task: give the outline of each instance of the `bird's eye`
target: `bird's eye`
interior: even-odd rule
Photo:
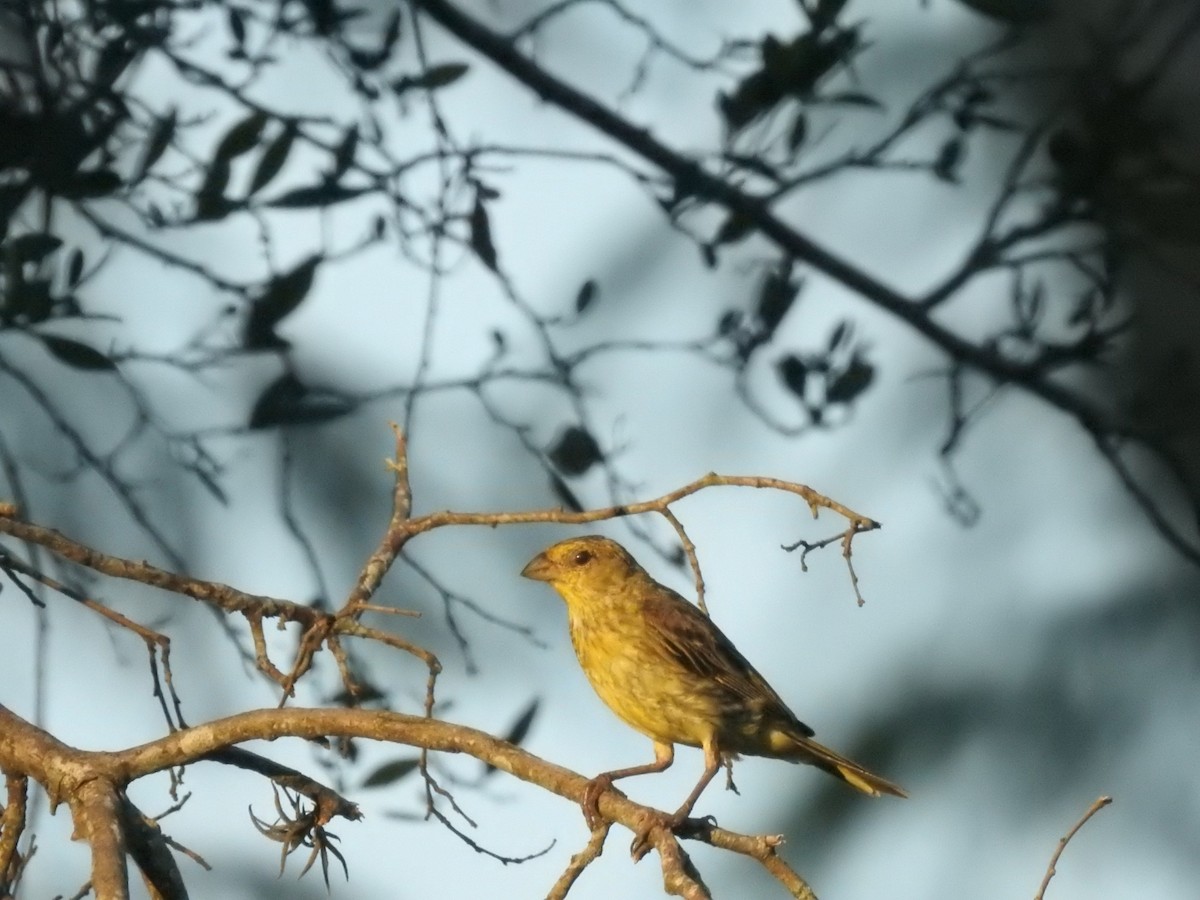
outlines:
[[[573,563],[578,566],[583,566],[590,562],[592,558],[592,553],[587,550],[581,550],[576,552],[573,558]]]

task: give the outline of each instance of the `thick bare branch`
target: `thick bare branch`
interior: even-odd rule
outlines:
[[[167,839],[156,822],[144,815],[123,795],[120,799],[120,827],[124,835],[130,856],[137,866],[150,897],[154,900],[188,900],[188,891]]]
[[[7,774],[5,779],[6,787],[6,797],[3,811],[0,815],[0,889],[8,891],[13,887],[10,881],[19,840],[25,828],[28,796],[28,778],[22,775]]]
[[[67,797],[72,811],[76,838],[88,842],[91,852],[91,885],[97,900],[125,900],[129,896],[128,873],[126,862],[128,848],[122,821],[121,799],[117,786],[110,780],[99,777],[86,777],[72,789]]]
[[[84,784],[101,783],[107,786],[93,798],[97,814],[103,811],[103,797],[138,778],[211,757],[215,753],[249,740],[275,740],[286,736],[313,739],[328,737],[360,738],[405,744],[431,751],[465,754],[576,803],[582,803],[589,779],[476,729],[427,717],[360,709],[269,709],[250,711],[173,732],[157,740],[121,751],[97,752],[70,748],[0,706],[0,765],[6,772],[29,776],[46,787],[52,799],[74,797]],[[676,839],[661,827],[666,814],[610,791],[600,795],[599,811],[607,819],[627,827],[635,834],[648,833],[659,850],[666,848],[664,879],[671,886],[693,891],[698,878],[684,855],[662,842]],[[738,834],[714,826],[682,831],[680,836],[730,850],[757,860],[775,874],[777,838]],[[111,882],[115,875],[107,868],[101,874]]]

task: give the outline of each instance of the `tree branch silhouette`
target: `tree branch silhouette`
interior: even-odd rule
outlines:
[[[998,239],[986,231],[959,271],[925,297],[907,297],[831,251],[791,225],[772,209],[772,194],[756,195],[709,171],[703,163],[675,151],[640,126],[552,74],[521,52],[508,37],[490,28],[448,0],[410,0],[413,4],[464,43],[475,49],[541,98],[591,126],[662,170],[672,179],[677,197],[690,196],[722,206],[774,243],[788,258],[805,263],[906,324],[946,354],[955,366],[964,366],[1002,385],[1014,385],[1072,418],[1095,442],[1110,462],[1117,446],[1126,441],[1145,447],[1171,464],[1173,453],[1157,433],[1112,416],[1087,395],[1053,379],[1056,366],[1043,359],[1024,363],[1000,353],[999,343],[970,341],[937,321],[931,313],[955,291],[993,266],[1002,248],[1051,232],[1072,219],[1061,211],[1030,228],[1010,231]],[[1161,513],[1160,504],[1143,489],[1130,493],[1171,547],[1195,564],[1200,562],[1200,542]],[[993,229],[1013,187],[1011,178],[987,224]],[[1091,350],[1063,354],[1062,362],[1080,362],[1092,355]],[[1015,157],[1018,164],[1028,159],[1028,148]],[[1036,128],[1030,138],[1041,137]]]

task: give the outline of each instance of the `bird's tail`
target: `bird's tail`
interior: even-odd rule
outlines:
[[[785,757],[794,761],[814,765],[828,772],[861,792],[877,797],[884,793],[899,797],[908,797],[907,793],[897,785],[871,772],[862,766],[840,755],[821,744],[807,737],[792,734],[788,736],[793,746]]]

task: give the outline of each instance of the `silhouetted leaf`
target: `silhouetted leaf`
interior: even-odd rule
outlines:
[[[719,93],[718,98],[718,106],[729,132],[734,135],[751,122],[771,109],[784,98],[784,86],[765,69],[752,73],[742,80],[731,94]]]
[[[536,697],[520,715],[502,739],[516,746],[520,746],[527,735],[538,711],[540,701]],[[488,776],[496,771],[496,767],[488,763],[485,767],[484,775]]]
[[[384,30],[384,35],[381,44],[381,52],[386,59],[391,53],[395,46],[400,35],[401,23],[401,18],[400,9],[396,8],[392,13]]]
[[[419,758],[413,757],[402,757],[380,765],[367,776],[362,783],[361,788],[372,788],[393,784],[419,768]]]
[[[219,157],[212,161],[205,175],[205,179],[196,194],[196,207],[194,217],[197,221],[208,221],[219,218],[227,212],[232,205],[225,196],[225,192],[231,172],[229,162]]]
[[[57,193],[65,199],[72,200],[94,199],[110,195],[122,187],[123,181],[117,172],[107,169],[81,171],[73,174],[58,187]]]
[[[790,354],[778,360],[777,370],[782,380],[791,392],[803,401],[805,398],[808,373],[808,367],[804,360],[795,354]]]
[[[848,65],[855,52],[860,47],[859,26],[837,29],[831,34],[820,38],[810,60],[811,70],[807,74],[811,75],[813,88],[823,78],[837,67]],[[807,89],[794,89],[793,93],[802,97],[808,93]]]
[[[306,297],[311,289],[317,267],[324,260],[322,255],[316,254],[304,260],[291,271],[273,278],[252,305],[245,327],[243,344],[248,349],[268,349],[287,345],[275,333],[275,328],[282,319],[293,312]]]
[[[343,688],[330,696],[329,703],[346,708],[358,708],[366,704],[387,699],[387,694],[372,682],[365,681],[359,673],[356,677],[356,690],[352,692]],[[312,605],[321,611],[327,611],[331,607],[319,596]]]
[[[741,240],[748,236],[754,230],[754,222],[748,217],[735,211],[728,216],[718,231],[712,242],[717,245],[736,242]]]
[[[805,100],[811,99],[819,82],[837,66],[846,62],[854,46],[851,31],[843,30],[826,37],[814,31],[802,33],[786,44],[769,35],[763,39],[760,48],[763,65],[763,73],[770,82],[771,91],[763,96],[770,102],[766,109],[773,108],[787,96]]]
[[[841,320],[834,328],[830,335],[828,342],[828,352],[832,353],[851,337],[853,333],[853,326],[851,322],[847,320]]]
[[[743,364],[747,363],[752,355],[764,342],[759,331],[743,327],[732,334],[733,340],[739,363]]]
[[[333,168],[328,177],[328,181],[336,181],[341,178],[354,162],[359,139],[359,133],[357,125],[352,125],[347,130],[335,151]]]
[[[253,149],[256,145],[268,121],[266,113],[255,111],[230,128],[219,143],[214,156],[214,161],[218,160],[229,161]]]
[[[23,263],[38,263],[62,246],[63,242],[59,237],[45,232],[33,232],[11,238],[5,242],[4,247],[5,252],[10,255],[14,262]]]
[[[84,254],[79,248],[73,249],[68,260],[66,271],[66,279],[68,286],[75,287],[79,282],[82,276],[85,260]]]
[[[227,24],[235,43],[239,49],[243,47],[246,37],[246,32],[244,20],[244,12],[235,6],[229,4],[226,11],[227,15]]]
[[[810,20],[814,31],[819,32],[834,22],[848,0],[818,0],[810,15]]]
[[[504,736],[504,740],[516,746],[520,746],[528,734],[539,707],[540,700],[536,697],[518,717],[509,730]]]
[[[221,219],[235,209],[237,205],[231,200],[223,195],[206,193],[197,195],[193,221],[198,222],[215,221]],[[162,227],[165,223],[160,216],[155,225]]]
[[[592,435],[585,429],[579,426],[571,426],[564,431],[551,449],[547,451],[547,456],[553,465],[562,473],[569,476],[579,476],[604,458],[600,448]]]
[[[807,135],[808,125],[807,117],[802,110],[796,114],[788,133],[787,140],[787,145],[790,152],[794,154],[803,143]]]
[[[855,105],[878,109],[883,109],[884,105],[877,99],[861,92],[842,92],[834,94],[821,96],[823,103],[838,105]]]
[[[575,305],[575,310],[577,314],[581,314],[591,305],[595,298],[597,293],[597,282],[593,279],[587,279],[580,288],[576,296]]]
[[[101,48],[96,60],[92,81],[95,87],[111,88],[137,55],[126,35],[119,34]]]
[[[50,283],[47,278],[37,278],[25,280],[19,267],[15,267],[8,272],[7,296],[1,309],[6,321],[21,320],[29,324],[35,324],[48,319],[53,311],[55,301],[51,294]]]
[[[941,147],[932,169],[934,175],[940,180],[950,183],[958,183],[958,168],[963,158],[964,144],[960,138],[955,137],[946,141]]]
[[[869,387],[874,377],[875,367],[870,363],[861,357],[860,353],[856,350],[846,368],[829,379],[826,388],[826,400],[831,403],[849,403]]]
[[[665,557],[668,563],[682,570],[686,570],[689,565],[686,552],[682,546],[675,546],[671,551],[669,555]]]
[[[287,122],[282,130],[265,148],[254,171],[248,191],[248,195],[252,195],[265,186],[281,171],[291,150],[298,130],[293,122]]]
[[[368,50],[347,46],[347,55],[352,65],[363,72],[371,72],[377,70],[387,61],[387,56],[379,49]],[[366,89],[366,83],[356,84],[356,89]]]
[[[470,68],[466,63],[447,63],[429,67],[422,75],[422,86],[428,89],[434,89],[446,86],[453,83],[463,77]]]
[[[318,35],[325,36],[331,35],[340,24],[342,19],[333,0],[302,0],[302,4],[308,12],[314,28]]]
[[[40,334],[38,336],[50,352],[61,361],[75,368],[99,371],[111,371],[116,369],[115,363],[105,355],[87,345],[71,339],[50,335]]]
[[[727,337],[736,333],[741,329],[743,319],[743,315],[739,310],[731,309],[723,312],[718,320],[717,327],[717,333],[723,337]]]
[[[756,314],[762,326],[762,340],[769,340],[793,304],[798,294],[800,284],[791,280],[791,265],[785,263],[771,269],[764,278],[760,287]]]
[[[274,208],[295,209],[318,207],[326,207],[362,196],[371,190],[367,187],[347,187],[334,183],[324,182],[320,184],[294,189],[266,202],[267,206]]]
[[[404,76],[392,82],[390,86],[393,92],[399,95],[416,88],[421,88],[432,90],[448,86],[461,78],[470,69],[466,63],[446,63],[430,67],[423,72],[412,76]]]
[[[477,194],[470,218],[470,246],[489,269],[496,270],[498,262],[496,250],[492,239],[489,219],[487,211],[481,197]]]
[[[169,145],[175,134],[177,125],[177,112],[173,106],[164,117],[157,118],[146,139],[145,149],[132,179],[134,183],[140,182],[161,157]]]
[[[552,489],[562,505],[566,509],[577,512],[581,512],[585,509],[580,502],[564,481],[557,475],[551,472],[550,479]]]
[[[249,429],[261,429],[281,425],[311,424],[327,421],[351,412],[355,407],[352,401],[345,397],[330,391],[314,391],[307,387],[291,372],[282,375],[262,392],[252,411],[248,425]]]

